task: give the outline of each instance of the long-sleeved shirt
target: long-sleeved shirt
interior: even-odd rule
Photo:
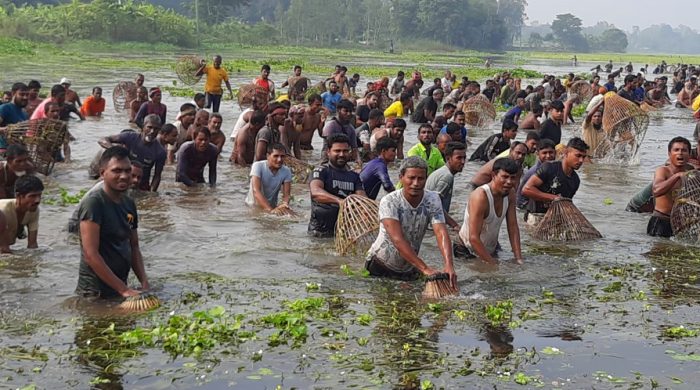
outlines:
[[[370,199],[376,199],[381,187],[387,192],[391,192],[395,190],[394,186],[389,176],[386,162],[380,157],[378,157],[365,164],[360,174],[360,178],[365,192]]]

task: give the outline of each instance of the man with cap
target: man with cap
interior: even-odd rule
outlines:
[[[159,116],[162,123],[166,123],[167,109],[166,105],[161,103],[162,95],[160,88],[154,87],[149,90],[149,96],[151,100],[147,102],[143,103],[136,115],[134,121],[139,127],[142,127],[144,119],[147,115],[154,114]]]
[[[74,90],[70,89],[72,83],[70,79],[64,77],[60,80],[60,84],[65,88],[66,93],[65,102],[68,104],[72,104],[78,107],[80,107],[82,104],[78,95]]]

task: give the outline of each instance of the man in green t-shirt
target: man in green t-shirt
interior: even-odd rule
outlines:
[[[126,283],[131,268],[139,280],[143,290],[149,290],[149,285],[140,250],[137,231],[138,217],[135,202],[125,194],[130,187],[132,166],[129,160],[129,150],[116,146],[106,149],[100,160],[100,172],[104,182],[104,186],[86,196],[79,208],[81,255],[77,293],[84,296],[97,296],[105,298],[118,296],[125,297],[139,295],[141,291],[129,288]]]

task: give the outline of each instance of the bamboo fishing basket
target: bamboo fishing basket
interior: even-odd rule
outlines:
[[[382,89],[379,93],[378,103],[378,107],[381,111],[385,111],[393,102],[392,98],[389,95],[386,89]]]
[[[127,312],[143,312],[152,310],[158,308],[161,304],[160,300],[154,295],[150,294],[140,294],[140,295],[128,297],[119,305],[119,308]]]
[[[201,58],[197,56],[188,55],[178,58],[174,67],[175,72],[178,78],[183,84],[188,85],[195,85],[201,79],[202,75],[195,75],[201,66]]]
[[[540,223],[535,228],[532,235],[536,239],[544,241],[578,241],[603,237],[600,233],[585,217],[573,203],[570,199],[562,198],[552,202],[547,212]]]
[[[250,84],[242,85],[237,92],[237,96],[238,102],[240,108],[248,108],[253,106],[253,102],[257,102],[259,107],[261,102],[266,104],[269,100],[269,93],[266,89],[252,83]]]
[[[452,287],[450,280],[449,274],[445,273],[437,273],[427,277],[426,280],[425,288],[422,295],[424,299],[440,299],[449,296],[453,296],[458,294],[458,289]]]
[[[309,88],[309,79],[301,76],[297,77],[296,76],[288,79],[289,88],[288,89],[288,95],[290,100],[297,103],[304,101],[306,93]]]
[[[48,176],[54,167],[56,154],[60,151],[67,138],[67,126],[65,122],[59,120],[45,119],[36,119],[13,124],[7,126],[7,140],[9,144],[20,144],[25,146],[28,152],[28,155],[35,167],[36,171]]]
[[[120,112],[128,110],[130,104],[137,96],[137,88],[135,83],[131,81],[121,81],[114,88],[112,97],[113,101],[114,108],[116,112]]]
[[[493,105],[486,96],[479,94],[468,99],[463,103],[462,110],[465,114],[467,124],[473,127],[480,128],[484,128],[493,122],[496,117],[496,111]]]
[[[293,181],[297,183],[307,183],[311,173],[313,171],[314,167],[310,164],[304,161],[298,159],[290,155],[286,155],[284,160],[285,164],[289,167],[292,172],[293,177]]]
[[[671,212],[671,225],[675,237],[680,240],[692,243],[700,243],[700,174],[693,172],[689,172],[681,179],[681,186],[679,190]]]
[[[593,96],[593,90],[589,82],[585,80],[579,80],[573,83],[572,83],[569,89],[569,96],[574,94],[579,96],[580,102],[590,101]]]
[[[619,96],[613,92],[609,92],[604,96],[603,128],[607,134],[607,137],[611,147],[612,158],[616,160],[632,159],[636,156],[645,136],[649,123],[649,117],[647,113],[634,103],[624,98]]]
[[[342,255],[366,252],[376,239],[379,228],[379,215],[378,205],[375,201],[363,196],[353,194],[344,199],[341,203],[336,225],[335,240],[336,251]]]

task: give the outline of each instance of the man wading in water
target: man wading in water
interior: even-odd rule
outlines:
[[[436,237],[438,247],[444,261],[444,272],[449,274],[452,286],[456,288],[457,280],[453,265],[452,245],[446,225],[440,196],[435,192],[425,190],[428,167],[425,161],[419,157],[413,156],[405,159],[401,164],[399,178],[402,184],[402,189],[393,192],[382,198],[379,208],[380,230],[377,238],[368,252],[368,256],[365,266],[370,275],[403,280],[415,280],[422,274],[428,276],[441,272],[426,264],[418,255],[425,234],[430,224]]]
[[[137,229],[138,225],[138,216],[136,206],[133,200],[125,195],[130,185],[132,168],[129,159],[129,150],[117,146],[106,149],[100,160],[100,172],[104,182],[104,186],[88,195],[81,203],[79,210],[81,257],[76,293],[83,296],[108,298],[117,296],[126,297],[139,295],[142,291],[129,288],[126,283],[131,268],[141,284],[142,290],[150,289],[139,245]]]
[[[691,146],[690,142],[686,138],[680,137],[675,137],[668,143],[668,149],[669,165],[662,166],[656,169],[654,176],[652,189],[655,202],[654,210],[647,226],[647,234],[651,236],[670,237],[673,235],[670,219],[671,211],[677,195],[677,191],[681,186],[681,179],[689,171],[694,168],[688,164]]]

